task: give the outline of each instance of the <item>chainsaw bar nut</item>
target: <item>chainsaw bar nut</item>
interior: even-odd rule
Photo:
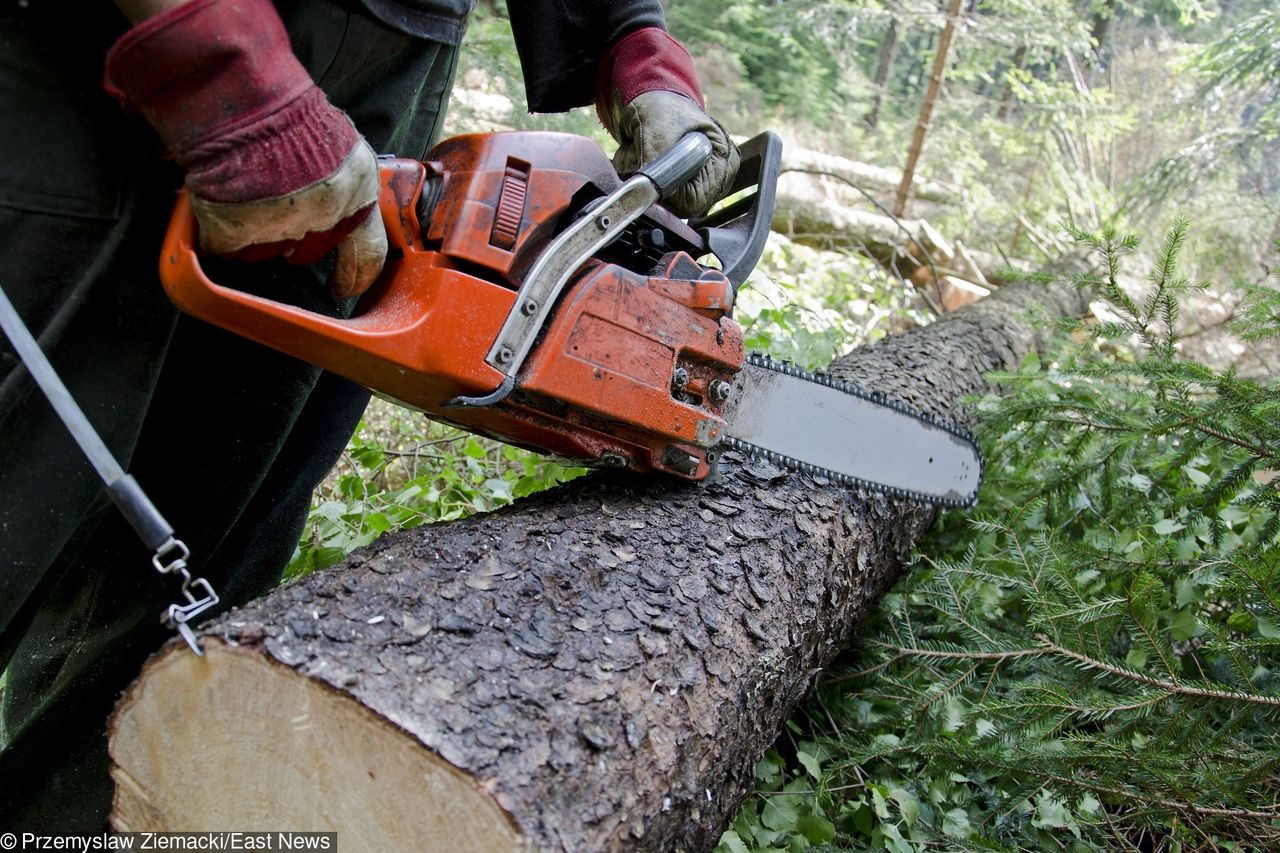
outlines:
[[[715,380],[710,383],[708,390],[711,399],[718,403],[722,403],[728,400],[731,395],[731,385],[727,382],[723,380]]]

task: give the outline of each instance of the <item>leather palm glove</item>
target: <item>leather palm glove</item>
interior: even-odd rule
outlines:
[[[376,156],[345,114],[331,105],[291,51],[286,32],[270,0],[191,0],[143,21],[124,34],[108,52],[104,84],[108,91],[141,112],[158,133],[171,155],[186,171],[185,183],[199,227],[201,248],[210,252],[253,261],[280,254],[297,263],[314,263],[336,246],[338,259],[330,286],[339,298],[361,294],[380,272],[388,249],[385,230],[376,206],[379,190]]]
[[[698,130],[712,142],[713,154],[700,171],[664,203],[675,212],[686,217],[703,214],[712,204],[724,196],[737,173],[740,158],[738,149],[721,126],[703,110],[705,105],[690,56],[681,44],[659,27],[638,29],[615,43],[598,66],[596,104],[598,117],[619,145],[613,164],[620,174],[633,172],[674,145],[687,133]]]

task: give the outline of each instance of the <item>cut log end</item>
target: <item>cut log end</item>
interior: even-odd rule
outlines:
[[[361,850],[517,851],[528,846],[504,811],[477,782],[350,697],[314,679],[299,678],[293,670],[253,651],[206,638],[203,659],[176,646],[147,666],[147,690],[132,690],[114,719],[111,734],[116,794],[112,823],[116,831],[159,831],[173,829],[267,831],[342,828],[343,835],[360,841]]]

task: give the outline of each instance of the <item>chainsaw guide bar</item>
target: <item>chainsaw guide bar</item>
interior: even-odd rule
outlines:
[[[719,445],[808,475],[824,477],[843,485],[871,490],[894,497],[947,507],[969,507],[976,503],[982,467],[981,455],[970,432],[950,423],[930,416],[886,395],[822,373],[810,372],[762,354],[751,353],[735,385],[734,401],[726,415],[729,433]]]

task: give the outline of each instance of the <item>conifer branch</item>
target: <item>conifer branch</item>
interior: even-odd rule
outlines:
[[[1054,642],[1045,635],[1039,633],[1034,637],[1041,643],[1040,647],[992,651],[951,651],[918,647],[895,646],[877,641],[873,644],[894,653],[894,657],[873,669],[879,669],[901,658],[914,657],[942,660],[989,661],[1007,661],[1017,659],[1050,655],[1063,656],[1094,670],[1102,671],[1119,678],[1163,690],[1172,695],[1227,701],[1242,702],[1280,708],[1280,695],[1269,695],[1199,687],[1153,677],[1090,657]]]
[[[1089,280],[1117,311],[1118,320],[1083,345],[1068,344],[995,379],[1007,388],[1006,397],[982,401],[979,428],[989,462],[983,497],[987,517],[947,523],[920,572],[860,643],[864,662],[856,673],[824,679],[823,687],[859,678],[856,694],[832,690],[831,714],[845,726],[842,773],[868,780],[868,792],[857,807],[879,827],[910,811],[908,796],[935,798],[935,786],[983,820],[969,840],[996,847],[1040,849],[1048,834],[1069,831],[1088,849],[1211,848],[1230,840],[1268,849],[1280,845],[1280,638],[1280,484],[1254,472],[1280,470],[1280,384],[1261,385],[1234,373],[1182,360],[1174,327],[1182,298],[1197,286],[1177,271],[1186,228],[1180,223],[1164,242],[1144,294],[1125,294],[1117,268],[1133,242],[1110,233],[1081,237],[1105,261],[1104,273]],[[915,818],[912,838],[946,845],[958,828],[946,806]],[[1280,295],[1245,315],[1258,324],[1249,331],[1280,335]]]
[[[1270,458],[1276,456],[1276,450],[1253,444],[1203,424],[1192,424],[1196,430],[1226,443],[1234,445],[1260,458]]]

